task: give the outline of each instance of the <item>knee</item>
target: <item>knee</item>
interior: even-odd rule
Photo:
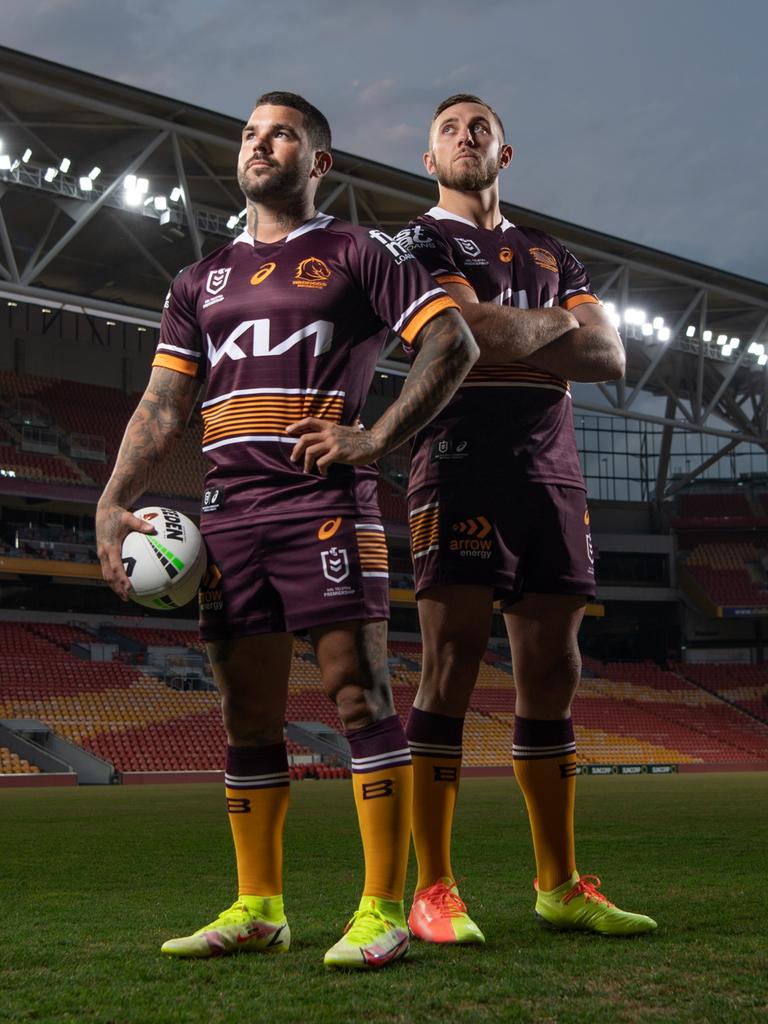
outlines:
[[[388,679],[369,680],[367,685],[362,684],[356,674],[351,674],[339,669],[324,677],[324,683],[327,695],[334,703],[345,730],[351,731],[367,727],[377,721],[394,714],[394,707]]]
[[[229,745],[254,747],[269,746],[282,742],[284,735],[284,714],[268,714],[263,711],[241,705],[225,698],[222,702],[222,718]]]
[[[465,713],[476,682],[480,664],[485,650],[485,644],[460,641],[450,641],[433,650],[425,651],[417,704],[421,709],[435,713],[461,716]]]
[[[548,719],[569,716],[571,703],[579,683],[581,670],[581,659],[578,649],[556,652],[542,653],[541,657],[527,659],[524,668],[515,671],[515,684],[517,692],[517,711],[524,717]]]

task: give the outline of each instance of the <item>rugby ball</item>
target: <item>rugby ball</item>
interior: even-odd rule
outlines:
[[[131,584],[130,599],[147,608],[170,610],[184,606],[196,596],[207,562],[206,550],[199,531],[191,520],[176,510],[155,506],[138,509],[134,515],[152,524],[156,531],[153,535],[132,531],[125,539],[122,546],[123,566]]]

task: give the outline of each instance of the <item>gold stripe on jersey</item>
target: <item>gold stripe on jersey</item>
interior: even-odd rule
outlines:
[[[199,368],[197,363],[164,353],[157,353],[154,358],[152,364],[153,367],[161,367],[173,370],[193,377],[197,377]]]
[[[400,332],[400,336],[408,343],[412,343],[425,324],[435,316],[446,309],[454,308],[461,312],[458,304],[446,294],[432,301],[422,308],[409,320],[407,324]]]
[[[599,301],[594,295],[584,293],[586,294],[579,294],[566,298],[561,304],[566,310],[570,310],[582,304],[589,303],[594,303],[599,304]]]
[[[533,367],[521,362],[476,366],[470,371],[461,386],[514,386],[535,387],[558,390],[567,395],[570,391],[570,383],[547,372],[538,370]]]
[[[361,569],[364,575],[369,573],[388,574],[388,553],[385,535],[383,531],[364,524],[356,524],[356,536]]]
[[[409,525],[411,536],[411,544],[413,559],[422,557],[437,546],[439,541],[439,503],[436,502],[414,510],[409,516]]]
[[[244,435],[282,435],[288,425],[305,417],[313,416],[340,423],[343,411],[344,399],[343,395],[307,394],[286,395],[277,392],[233,396],[202,410],[204,424],[203,447],[219,441]]]
[[[473,287],[466,277],[456,274],[440,274],[435,277],[436,282],[442,286],[449,284],[459,284],[473,289]]]

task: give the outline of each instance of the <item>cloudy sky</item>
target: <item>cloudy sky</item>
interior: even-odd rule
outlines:
[[[422,174],[421,155],[426,128],[436,103],[448,94],[465,90],[485,96],[500,111],[516,153],[512,166],[504,176],[503,197],[519,205],[768,282],[768,222],[766,196],[768,177],[768,59],[768,4],[761,0],[490,0],[431,2],[416,0],[314,0],[130,0],[2,0],[3,45],[243,118],[249,113],[251,99],[266,89],[282,88],[303,93],[329,116],[338,148]]]

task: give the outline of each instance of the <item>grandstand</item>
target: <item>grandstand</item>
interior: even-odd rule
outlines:
[[[37,722],[111,767],[115,777],[207,778],[220,771],[225,740],[191,606],[171,622],[159,613],[126,615],[127,610],[100,582],[93,536],[93,506],[114,462],[124,427],[146,382],[165,292],[176,271],[236,235],[242,227],[232,169],[240,127],[233,119],[0,48],[7,101],[15,116],[3,135],[8,167],[0,167],[2,242],[0,251],[0,721],[0,781],[33,775],[44,783],[53,769],[36,764],[12,723]],[[767,286],[506,204],[506,217],[556,234],[589,266],[593,282],[620,327],[627,351],[627,380],[594,388],[573,386],[575,422],[589,493],[600,589],[583,629],[584,679],[573,709],[582,769],[768,767],[768,675],[763,621],[768,613]],[[397,711],[407,715],[417,688],[421,655],[406,529],[407,452],[400,450],[382,461],[379,497],[390,543],[394,610],[390,662]],[[434,201],[429,180],[339,152],[319,195],[320,209],[392,234]],[[510,771],[515,683],[500,616],[494,617],[494,642],[484,661],[465,726],[466,771]],[[308,641],[297,638],[292,662],[288,718],[318,727],[288,741],[294,778],[346,775],[343,746],[335,752],[316,737],[339,729],[335,710],[321,692],[318,670]],[[199,452],[201,421],[197,412],[174,457],[155,475],[147,498],[196,514],[207,464]],[[364,418],[370,422],[398,394],[407,367],[397,338],[386,342]],[[137,205],[129,181],[146,175],[146,193]],[[82,177],[98,162],[102,171],[85,188]],[[74,173],[46,171],[67,157]]]

